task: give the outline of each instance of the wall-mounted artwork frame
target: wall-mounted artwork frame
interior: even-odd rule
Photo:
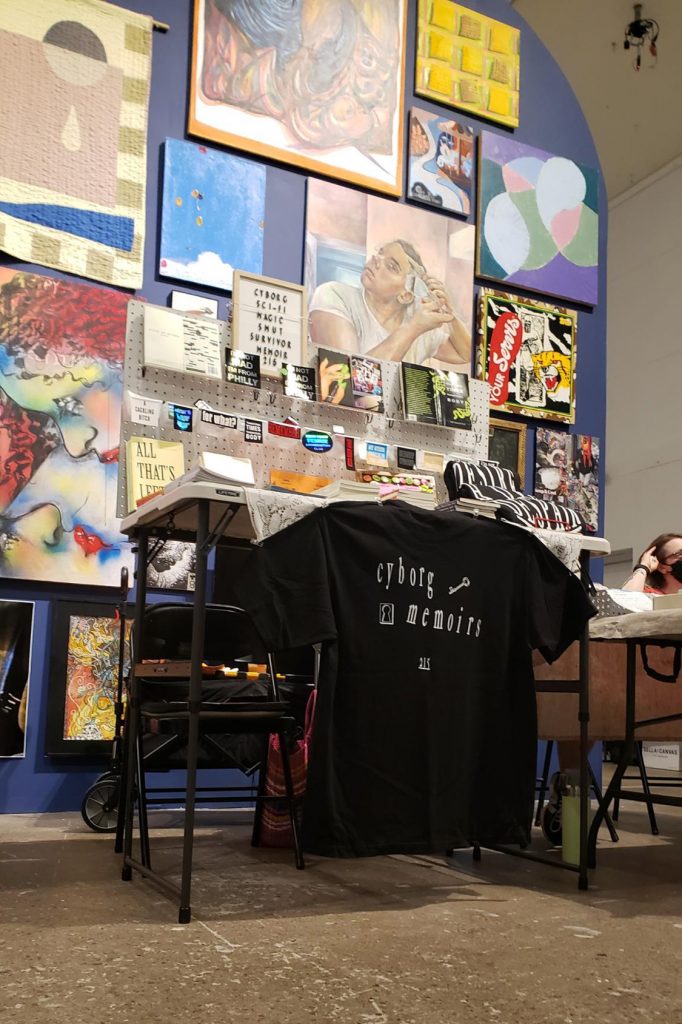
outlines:
[[[25,756],[30,688],[30,676],[33,641],[33,626],[35,610],[35,602],[0,600],[0,758],[21,758]]]
[[[520,491],[525,491],[525,471],[527,436],[528,428],[526,424],[491,417],[489,421],[489,440],[488,457],[489,461],[496,462],[503,468],[512,470],[516,477]]]
[[[407,199],[438,209],[467,217],[471,211],[471,203],[474,184],[473,174],[475,141],[472,128],[449,117],[414,107],[410,111],[409,130]]]
[[[259,355],[261,375],[280,378],[283,364],[307,365],[307,342],[308,328],[306,291],[305,286],[235,270],[233,289],[231,348]]]
[[[442,105],[463,110],[472,115],[513,128],[519,125],[520,30],[450,0],[418,0],[418,13],[415,78],[415,93]]]
[[[263,164],[185,140],[166,138],[164,145],[164,166],[158,272],[161,276],[225,290],[232,289],[234,269],[262,273],[266,204],[267,170]]]
[[[52,669],[48,696],[46,755],[86,755],[109,754],[112,748],[115,720],[115,701],[117,689],[120,629],[113,605],[88,603],[54,602],[51,661]],[[126,654],[124,672],[129,670],[130,630],[133,621],[128,616],[126,624]]]
[[[478,303],[478,323],[476,345],[476,377],[490,384],[490,409],[539,419],[573,424],[575,418],[575,384],[577,312],[550,304],[488,289],[480,289]]]
[[[491,131],[483,131],[479,138],[476,272],[478,276],[561,299],[593,306],[598,302],[599,268],[599,171]]]
[[[559,503],[576,511],[583,517],[590,532],[598,533],[599,524],[599,477],[600,439],[591,435],[573,434],[540,426],[536,432],[534,497]]]
[[[291,7],[273,0],[257,0],[246,17],[215,0],[195,0],[188,133],[381,192],[399,196],[402,188],[403,148],[403,111],[407,0],[367,0],[362,4],[325,3],[308,6],[305,19],[299,5]],[[222,56],[229,50],[230,62]]]
[[[333,183],[310,178],[307,189],[306,222],[305,283],[308,290],[311,346],[347,351],[385,361],[407,362],[446,371],[471,373],[473,282],[475,230],[473,225],[416,204],[394,202]],[[435,303],[444,321],[427,325],[419,315],[423,302]],[[394,345],[396,328],[410,325],[409,341]],[[388,312],[385,303],[386,271],[394,294]]]

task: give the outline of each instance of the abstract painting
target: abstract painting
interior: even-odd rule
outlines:
[[[535,496],[563,504],[581,514],[589,530],[597,533],[599,509],[599,484],[598,479],[600,448],[599,439],[591,435],[568,434],[539,426],[536,438]]]
[[[1,600],[0,605],[0,757],[22,757],[25,752],[34,605],[30,602]]]
[[[407,0],[221,0],[196,0],[188,133],[393,195],[400,194],[402,183],[402,114]]]
[[[468,216],[471,209],[471,200],[474,146],[472,129],[453,120],[418,108],[414,108],[410,111],[408,198],[452,212]]]
[[[484,277],[589,305],[598,301],[599,171],[490,132],[482,132],[478,167],[479,185],[477,273]]]
[[[481,289],[479,296],[479,318],[476,351],[476,377],[489,383],[491,409],[542,419],[571,423],[575,417],[575,368],[577,315],[574,311],[504,293]]]
[[[115,703],[117,694],[121,635],[121,626],[113,607],[93,604],[86,606],[56,601],[54,613],[51,686],[48,697],[47,754],[76,753],[92,753],[109,749],[115,733]],[[125,623],[123,659],[123,678],[128,673],[130,666],[130,633],[132,621],[129,616]]]
[[[23,261],[40,264],[121,287],[140,288],[143,278],[148,100],[151,71],[152,19],[98,0],[15,0],[0,5],[0,248]]]
[[[415,92],[440,104],[464,110],[479,117],[511,127],[519,125],[520,31],[515,28],[448,0],[419,0],[416,60]]]
[[[237,269],[258,273],[262,272],[265,205],[266,169],[263,165],[185,141],[166,139],[165,148],[159,273],[164,276],[185,280],[226,290],[232,290],[233,271]]]
[[[132,555],[115,518],[127,296],[111,290],[0,268],[0,578],[117,586],[123,565],[132,570]]]
[[[389,361],[402,361],[466,373],[471,372],[471,319],[473,299],[474,226],[409,204],[402,204],[315,179],[308,179],[305,274],[309,297],[309,333],[313,345]]]

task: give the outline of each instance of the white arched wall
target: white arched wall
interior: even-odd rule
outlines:
[[[614,551],[631,549],[634,560],[654,536],[662,532],[682,529],[682,156],[612,201],[609,209],[607,359],[607,440],[605,515],[606,534]],[[619,585],[630,564],[629,553],[621,562],[606,566],[605,581],[612,586]]]

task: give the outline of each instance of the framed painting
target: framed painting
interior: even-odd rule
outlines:
[[[470,127],[446,117],[418,108],[413,108],[410,112],[409,143],[408,199],[446,211],[466,216],[470,214],[473,173],[474,141],[473,132]]]
[[[574,311],[510,294],[481,289],[479,296],[479,310],[476,352],[476,377],[490,384],[490,409],[541,419],[572,423],[575,418],[575,379],[577,315]]]
[[[599,172],[570,159],[552,154],[507,137],[487,131],[481,133],[478,164],[478,213],[477,274],[483,277],[587,305],[596,305],[598,298]]]
[[[415,93],[443,105],[466,111],[475,116],[513,128],[519,125],[520,30],[449,0],[418,0],[418,16],[415,79]]]
[[[403,361],[436,369],[471,374],[471,318],[473,302],[474,225],[407,203],[397,204],[389,200],[315,179],[309,179],[307,193],[305,279],[309,300],[309,322],[311,345],[387,361]]]
[[[46,755],[110,753],[115,729],[115,703],[118,683],[120,628],[113,605],[54,602],[50,690],[48,696]],[[130,631],[133,621],[128,616],[126,624],[123,677],[130,669]]]
[[[283,365],[287,363],[301,366],[307,363],[307,307],[305,289],[302,285],[236,271],[234,277],[232,315],[231,349],[250,353],[259,357],[261,375],[281,378]]]
[[[182,140],[165,139],[159,275],[231,291],[235,268],[260,274],[263,268],[263,245],[265,214],[266,170],[264,165],[233,155]]]
[[[380,0],[282,3],[278,0],[195,0],[188,133],[379,191],[399,196],[402,187],[403,103],[407,0]]]
[[[511,470],[515,475],[519,489],[525,492],[525,468],[527,433],[527,425],[499,419],[491,417],[489,421],[489,439],[488,456],[489,460],[498,463],[501,468]]]
[[[2,600],[0,604],[0,758],[19,758],[25,755],[33,630],[34,602]]]
[[[597,533],[599,524],[599,473],[600,443],[598,438],[590,435],[572,434],[539,426],[536,433],[535,476],[535,497],[557,502],[575,510],[583,517],[590,531]]]
[[[132,571],[133,556],[115,515],[128,295],[111,290],[0,267],[0,509],[3,539],[0,549],[1,578],[117,587],[123,566]]]

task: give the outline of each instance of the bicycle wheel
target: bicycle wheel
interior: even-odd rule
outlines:
[[[81,805],[81,813],[84,821],[89,828],[96,832],[109,833],[116,831],[118,816],[120,781],[119,776],[109,776],[111,777],[98,779],[86,792]]]

